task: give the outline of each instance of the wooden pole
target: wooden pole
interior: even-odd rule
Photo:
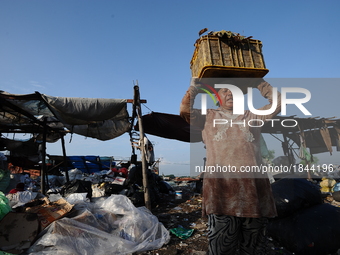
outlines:
[[[64,165],[64,169],[66,177],[67,184],[69,182],[68,167],[67,157],[66,154],[65,143],[64,136],[62,136],[61,139],[62,147],[63,157]]]
[[[148,176],[147,172],[148,168],[146,160],[146,155],[144,139],[144,134],[142,122],[142,114],[141,110],[140,99],[139,86],[135,84],[134,89],[134,103],[136,106],[138,120],[140,137],[140,145],[141,155],[142,167],[143,181],[144,195],[145,205],[147,209],[151,210],[151,204],[149,191]]]
[[[291,150],[291,148],[289,148],[289,143],[287,138],[287,134],[286,133],[282,133],[284,140],[283,144],[282,142],[283,149],[285,153],[285,154],[288,158],[290,166],[291,165],[295,164],[294,163],[294,158],[293,154]],[[293,168],[291,168],[291,172],[289,173],[293,173]]]
[[[306,142],[304,133],[304,129],[299,125],[298,126],[300,133],[300,135],[302,139],[300,146],[301,147],[305,147],[306,149]],[[311,162],[306,158],[305,158],[307,169],[308,167],[307,175],[307,179],[309,180],[313,179],[311,177],[311,174],[309,170],[311,166]]]
[[[46,155],[46,145],[47,127],[47,119],[45,116],[44,121],[43,137],[42,150],[42,160],[41,177],[41,193],[45,195],[46,193],[45,181],[46,173],[46,161],[45,163]]]

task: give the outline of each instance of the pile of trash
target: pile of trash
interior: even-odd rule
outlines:
[[[73,169],[68,172],[70,181],[66,182],[65,176],[57,175],[48,175],[48,190],[45,195],[39,192],[39,178],[32,179],[24,173],[13,176],[17,183],[16,187],[10,190],[6,195],[0,191],[0,250],[12,254],[128,254],[160,248],[170,240],[170,233],[152,212],[144,206],[144,192],[142,188],[141,167],[137,166],[124,173],[119,171],[115,172],[111,170],[98,172],[91,174],[85,174],[77,169]],[[153,208],[157,205],[164,195],[175,196],[175,191],[156,174],[149,172],[150,195]]]
[[[24,184],[24,189],[8,194],[0,193],[0,250],[13,254],[146,254],[205,254],[208,245],[207,232],[207,220],[201,217],[201,180],[178,180],[174,182],[164,182],[161,177],[151,172],[148,173],[152,206],[151,211],[144,207],[144,193],[142,189],[142,173],[140,167],[133,167],[126,172],[105,170],[88,175],[74,168],[68,172],[70,181],[66,182],[65,176],[57,175],[48,175],[48,190],[46,195],[39,193],[39,179],[25,175],[15,176],[15,180]],[[340,248],[340,207],[336,194],[340,193],[340,174],[337,178],[338,172],[313,179],[287,177],[278,179],[271,184],[278,214],[276,218],[270,219],[267,230],[268,234],[268,254],[309,254],[327,255],[336,253]]]
[[[73,197],[73,204],[67,202],[64,198],[59,195],[54,195],[47,199],[46,197],[26,204],[15,212],[10,212],[5,215],[0,223],[0,250],[14,254],[18,254],[24,251],[28,254],[126,254],[138,251],[157,249],[169,241],[170,235],[168,231],[149,210],[144,207],[135,207],[129,199],[123,195],[112,195],[109,197],[100,199],[94,202],[87,202],[83,200],[83,196]],[[21,224],[13,224],[13,222],[20,222]],[[26,234],[20,237],[22,233]]]
[[[340,248],[340,243],[337,241],[340,237],[340,208],[327,202],[318,182],[301,178],[282,178],[272,183],[272,188],[277,209],[278,216],[270,220],[267,229],[267,253],[271,255],[276,255],[280,254],[289,255],[301,255],[305,254],[312,255],[312,254],[323,255],[337,254]],[[160,254],[206,254],[208,243],[207,233],[208,233],[207,219],[201,217],[201,204],[202,198],[200,194],[194,193],[188,194],[189,184],[186,186],[177,186],[182,188],[183,200],[174,200],[163,205],[163,208],[157,208],[153,211],[158,218],[171,233],[171,238],[170,242],[159,249],[152,251],[137,253],[143,255]]]
[[[81,201],[74,204],[73,211],[69,217],[65,217],[50,224],[49,227],[42,232],[39,239],[29,248],[28,253],[37,254],[56,254],[60,253],[65,254],[125,254],[138,251],[149,250],[160,248],[163,244],[168,242],[170,238],[169,232],[165,228],[151,212],[144,207],[136,208],[126,196],[120,195],[112,195],[110,197],[91,203]]]

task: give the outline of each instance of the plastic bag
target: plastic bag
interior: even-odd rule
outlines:
[[[72,218],[63,218],[53,222],[46,230],[47,231],[27,252],[34,255],[45,254],[55,255],[62,254],[96,255],[117,254],[127,254],[139,251],[143,251],[157,249],[161,247],[171,239],[169,233],[165,228],[151,212],[144,207],[136,208],[126,196],[120,195],[113,195],[103,200],[93,203],[82,202],[77,204],[74,208],[78,213]]]
[[[9,212],[11,211],[11,207],[10,207],[8,198],[4,195],[4,193],[0,191],[0,220]]]
[[[91,199],[92,197],[92,183],[89,181],[78,180],[74,180],[72,181],[67,183],[63,186],[61,191],[62,195],[66,197],[74,193],[87,193],[87,198]]]
[[[108,196],[109,196],[113,194],[119,194],[122,190],[126,188],[126,186],[120,184],[112,183],[106,183],[104,187],[105,191],[105,195]]]
[[[9,203],[12,208],[16,208],[26,204],[27,203],[36,198],[38,194],[37,192],[25,191],[20,191],[18,192],[13,194],[9,194],[5,196],[9,199]]]
[[[72,193],[74,194],[70,194],[66,199],[68,203],[69,202],[71,204],[75,204],[79,202],[88,201],[90,200],[87,197],[86,199],[87,193]]]
[[[271,184],[273,194],[275,201],[278,217],[286,217],[291,215],[297,211],[301,209],[307,208],[314,205],[321,204],[323,201],[320,190],[316,185],[305,179],[296,178],[292,179],[281,179]]]
[[[69,170],[68,173],[69,179],[70,181],[77,180],[82,180],[83,178],[83,172],[80,170],[76,168]],[[66,178],[66,174],[64,173],[65,178]]]
[[[298,255],[326,255],[336,253],[340,246],[339,239],[340,241],[340,208],[327,204],[320,204],[298,211],[292,216],[280,219],[275,219],[270,221],[267,227],[268,236],[279,242],[281,246]]]
[[[92,184],[92,196],[93,198],[102,197],[105,195],[105,190],[103,188],[102,189],[100,185],[96,184]]]
[[[336,192],[336,191],[340,191],[340,183],[336,183],[334,187],[333,186],[333,191]]]
[[[48,180],[50,189],[51,188],[57,188],[65,184],[66,182],[66,178],[65,176],[49,175],[48,176]]]
[[[178,228],[173,228],[169,230],[172,233],[181,239],[186,239],[190,237],[194,231],[194,229],[186,229],[181,226],[176,227]]]

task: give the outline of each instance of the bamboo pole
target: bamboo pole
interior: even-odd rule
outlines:
[[[45,116],[44,120],[43,137],[43,141],[41,153],[42,154],[42,158],[41,175],[40,173],[41,181],[41,193],[45,195],[46,191],[45,185],[46,169],[46,161],[45,163],[46,155],[46,145],[47,127],[47,119]]]
[[[145,205],[147,209],[151,210],[151,204],[149,190],[148,178],[147,171],[148,169],[146,159],[146,154],[144,140],[144,134],[142,122],[142,115],[140,101],[140,97],[139,88],[138,84],[134,86],[134,103],[136,107],[137,111],[137,115],[139,128],[140,138],[140,145],[141,157],[142,165],[143,183],[144,195]]]
[[[64,169],[66,177],[67,184],[69,182],[68,167],[67,157],[66,154],[65,143],[64,136],[62,136],[61,139],[62,147],[63,157],[64,165]]]

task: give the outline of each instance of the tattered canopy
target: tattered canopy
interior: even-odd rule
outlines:
[[[47,130],[47,137],[54,137],[49,141],[55,141],[66,133],[70,132],[89,137],[95,138],[101,140],[109,140],[117,137],[127,132],[130,128],[129,115],[127,111],[127,103],[125,99],[105,99],[87,98],[55,97],[41,94],[37,92],[32,94],[22,95],[11,94],[1,91],[0,94],[0,133],[23,133],[42,134],[45,126]]]
[[[127,110],[127,104],[125,99],[109,99],[87,98],[51,97],[53,96],[42,95],[45,101],[58,120],[69,130],[74,133],[85,136],[96,138],[100,140],[109,140],[117,137],[123,134],[129,130],[130,124],[128,120],[129,116]]]

